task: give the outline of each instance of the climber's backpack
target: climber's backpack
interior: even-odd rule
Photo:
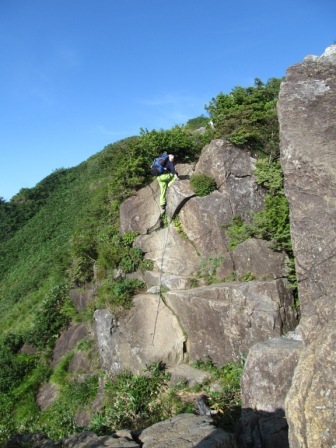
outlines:
[[[158,176],[164,173],[165,169],[165,166],[168,160],[168,154],[162,154],[154,160],[151,166],[151,174],[155,176]]]

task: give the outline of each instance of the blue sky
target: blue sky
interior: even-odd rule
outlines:
[[[220,92],[229,93],[236,85],[251,86],[257,77],[266,82],[269,78],[285,76],[287,68],[302,61],[309,54],[321,55],[327,47],[336,41],[336,2],[332,0],[284,0],[277,2],[258,0],[251,1],[195,0],[0,0],[0,155],[0,196],[8,200],[22,188],[30,188],[56,169],[75,166],[101,150],[108,144],[131,135],[138,135],[140,128],[155,129],[167,129],[204,113],[204,106]]]

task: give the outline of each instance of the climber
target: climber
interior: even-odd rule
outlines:
[[[156,177],[158,181],[160,188],[160,205],[162,210],[165,210],[166,202],[166,194],[167,188],[169,188],[176,179],[179,179],[178,174],[175,169],[174,163],[174,155],[169,153],[168,160],[164,167],[164,173]]]

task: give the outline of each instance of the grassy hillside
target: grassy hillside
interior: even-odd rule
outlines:
[[[118,230],[119,206],[122,201],[152,180],[149,170],[150,163],[161,151],[173,152],[178,163],[196,161],[205,144],[215,137],[225,137],[259,155],[267,155],[267,162],[263,161],[259,168],[261,173],[260,182],[270,189],[269,206],[252,227],[236,219],[229,230],[237,243],[251,235],[259,235],[275,241],[277,248],[284,248],[290,252],[288,211],[281,186],[274,187],[274,179],[281,179],[278,160],[278,135],[276,127],[276,102],[280,80],[272,80],[265,85],[258,80],[255,86],[247,89],[235,88],[229,96],[221,94],[209,104],[208,111],[216,126],[214,131],[209,127],[204,135],[192,133],[196,124],[206,125],[207,120],[204,116],[192,120],[185,126],[177,126],[168,130],[153,131],[141,130],[140,136],[132,137],[107,146],[99,153],[74,168],[57,170],[31,189],[23,189],[9,202],[0,201],[0,407],[0,444],[5,442],[12,433],[21,432],[43,431],[56,439],[79,429],[74,423],[74,414],[78,406],[86,406],[94,399],[98,385],[97,374],[88,375],[83,383],[73,379],[67,372],[71,355],[52,370],[49,364],[53,346],[60,332],[72,322],[79,322],[92,319],[93,307],[79,314],[72,305],[69,295],[70,288],[93,284],[94,266],[100,278],[100,285],[94,307],[130,307],[132,293],[141,285],[135,281],[114,280],[111,274],[115,268],[122,267],[124,272],[133,272],[143,263],[142,254],[131,246],[135,235],[130,234],[120,237]],[[50,409],[41,413],[35,402],[36,394],[41,384],[49,379],[59,390],[59,399]],[[281,222],[274,222],[275,216],[280,217]]]

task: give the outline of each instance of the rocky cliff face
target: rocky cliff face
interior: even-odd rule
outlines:
[[[127,369],[137,373],[153,361],[162,361],[178,375],[190,368],[189,363],[210,358],[216,365],[239,359],[242,354],[247,354],[241,386],[243,412],[233,441],[226,433],[213,429],[209,421],[198,416],[180,416],[143,431],[143,447],[158,446],[169,433],[166,446],[199,446],[280,447],[336,447],[335,410],[336,363],[334,355],[336,344],[335,316],[336,218],[336,44],[319,57],[309,57],[302,63],[290,68],[282,86],[278,105],[281,135],[281,155],[285,178],[285,190],[290,204],[292,237],[299,283],[299,295],[302,319],[298,327],[293,297],[286,284],[285,276],[286,254],[273,251],[265,240],[249,239],[230,252],[225,227],[238,213],[248,220],[252,212],[263,208],[264,193],[254,180],[254,160],[249,154],[234,147],[228,141],[216,140],[205,147],[196,166],[180,165],[178,169],[181,180],[174,183],[168,191],[166,217],[160,210],[158,185],[156,180],[123,203],[120,210],[120,233],[135,231],[139,234],[134,243],[154,265],[153,270],[131,274],[145,282],[148,291],[133,297],[134,307],[122,318],[117,318],[107,310],[97,310],[94,315],[94,334],[102,367],[109,373]],[[78,325],[63,334],[56,345],[54,356],[55,362],[80,339],[92,337],[91,329]],[[196,197],[190,186],[189,177],[196,171],[216,179],[217,190],[205,197]],[[51,403],[58,392],[47,385],[39,392],[40,408]],[[91,299],[89,295],[72,290],[72,299],[77,309],[81,309]],[[75,356],[72,368],[77,373],[87,369],[87,360]],[[229,281],[233,274],[237,280],[249,274],[256,280],[247,282]],[[77,439],[64,446],[85,446]],[[186,431],[189,435],[187,445],[182,444]],[[217,282],[208,285],[205,276]],[[205,445],[200,442],[206,432]],[[84,433],[89,439],[97,436]],[[173,428],[183,428],[175,434]]]
[[[142,250],[146,258],[154,263],[154,270],[139,274],[147,285],[148,293],[134,297],[134,306],[127,316],[116,322],[114,316],[104,310],[95,311],[95,327],[102,364],[108,370],[116,371],[126,369],[138,372],[147,364],[162,360],[168,367],[211,358],[213,362],[219,365],[238,359],[256,343],[279,336],[296,327],[296,315],[293,304],[293,297],[284,280],[286,254],[273,252],[266,241],[247,240],[230,253],[224,226],[230,223],[233,216],[239,214],[248,218],[252,211],[260,210],[263,206],[264,191],[256,184],[254,176],[254,159],[245,151],[236,148],[228,142],[217,139],[205,147],[195,168],[185,165],[177,167],[181,180],[176,182],[170,187],[167,197],[167,208],[166,225],[162,224],[157,181],[139,191],[136,196],[129,198],[122,204],[120,214],[121,232],[136,231],[140,234],[133,243]],[[190,187],[189,178],[194,171],[211,176],[216,180],[217,190],[205,197],[196,197]],[[198,273],[203,269],[217,273],[217,284],[204,285]],[[256,280],[249,282],[222,282],[234,273],[237,278],[252,272]]]
[[[336,362],[333,355],[336,347],[335,316],[335,291],[336,253],[335,249],[336,183],[336,45],[332,45],[321,57],[307,57],[304,62],[290,68],[281,86],[278,107],[281,142],[281,158],[285,180],[285,190],[290,206],[292,240],[299,285],[298,289],[301,308],[301,321],[296,331],[285,338],[278,338],[256,344],[249,351],[242,380],[243,414],[236,437],[239,446],[246,447],[258,446],[287,447],[332,447],[336,444],[335,417],[336,402],[335,387]],[[288,438],[285,418],[290,426]]]
[[[285,176],[285,190],[290,204],[292,241],[295,254],[302,316],[299,329],[305,345],[294,374],[292,385],[286,399],[286,414],[289,424],[290,447],[330,447],[336,445],[336,363],[334,354],[336,347],[336,331],[335,327],[336,303],[335,275],[336,269],[336,65],[336,44],[327,49],[321,57],[307,57],[302,63],[289,68],[285,81],[281,87],[278,109],[280,122],[282,163]]]

